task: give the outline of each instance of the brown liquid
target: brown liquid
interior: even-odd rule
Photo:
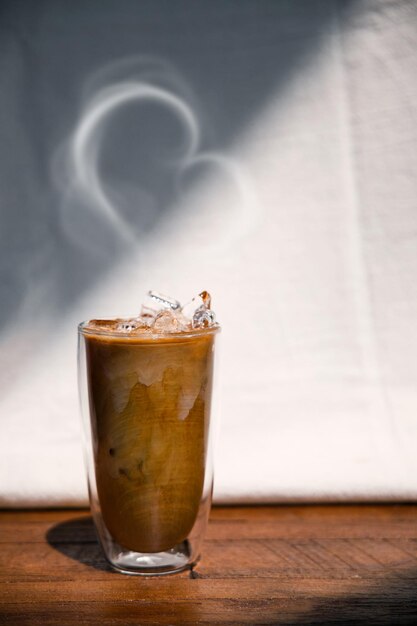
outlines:
[[[104,523],[115,541],[125,548],[140,552],[159,552],[170,548],[186,539],[195,522],[202,494],[204,481],[213,369],[213,347],[215,332],[158,337],[120,337],[85,333],[89,392],[97,487]]]

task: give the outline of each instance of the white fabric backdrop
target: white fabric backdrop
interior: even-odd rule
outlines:
[[[76,504],[87,502],[76,390],[75,323],[99,315],[137,311],[143,293],[151,287],[183,299],[209,288],[222,326],[222,412],[216,459],[216,501],[377,500],[417,498],[417,206],[417,57],[415,51],[417,7],[414,3],[373,1],[356,3],[343,23],[336,9],[314,53],[305,58],[278,94],[272,92],[227,153],[238,161],[252,190],[242,201],[227,180],[214,177],[196,185],[131,253],[103,276],[45,333],[50,320],[12,323],[2,335],[0,450],[0,505],[13,506]],[[257,41],[248,41],[247,55],[263,42],[263,31],[260,27]],[[30,296],[48,305],[48,290]],[[67,231],[63,228],[53,235],[65,239]]]

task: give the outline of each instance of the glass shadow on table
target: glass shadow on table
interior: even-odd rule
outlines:
[[[99,570],[115,574],[117,573],[110,565],[106,559],[98,539],[93,520],[91,516],[82,516],[58,523],[51,527],[47,532],[45,537],[48,544],[54,549],[69,558]],[[200,577],[192,566],[183,572],[192,579]]]
[[[92,517],[90,516],[82,516],[58,523],[51,527],[46,534],[46,539],[49,545],[57,551],[74,560],[99,570],[114,573],[114,571],[107,562],[98,541]]]

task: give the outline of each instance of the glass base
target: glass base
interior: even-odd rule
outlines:
[[[191,562],[188,540],[170,549],[162,552],[150,553],[144,553],[121,549],[112,551],[111,558],[108,554],[108,560],[113,569],[121,573],[132,575],[143,575],[150,576],[154,575],[171,574],[179,572],[189,568],[196,563],[196,559]]]

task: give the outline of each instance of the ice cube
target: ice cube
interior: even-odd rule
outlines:
[[[204,302],[200,296],[196,296],[189,302],[182,307],[181,311],[185,318],[191,321],[196,311],[204,306]]]
[[[193,316],[192,320],[192,324],[193,328],[206,328],[212,326],[215,322],[215,315],[213,311],[207,308],[203,305],[196,310]]]
[[[179,311],[181,307],[179,302],[169,296],[165,296],[155,291],[149,291],[142,306],[139,318],[146,327],[151,327],[156,319],[157,315],[162,311],[168,310]]]
[[[211,296],[207,291],[203,291],[190,302],[183,306],[181,310],[182,314],[190,321],[193,328],[202,328],[212,326],[215,322],[215,313],[210,309],[211,301]]]
[[[153,324],[153,329],[158,332],[177,332],[182,330],[182,326],[181,321],[172,309],[165,309],[158,313]]]
[[[141,312],[139,318],[143,326],[147,327],[151,327],[153,324],[155,320],[156,316],[158,312],[156,311],[152,311],[146,307],[142,305]]]
[[[163,309],[180,310],[181,306],[180,302],[169,296],[162,295],[158,292],[154,291],[149,291],[148,296],[158,308],[159,309]],[[149,308],[152,308],[151,304]]]

